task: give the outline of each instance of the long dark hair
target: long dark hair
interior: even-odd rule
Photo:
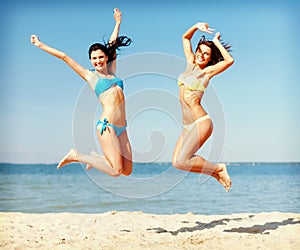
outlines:
[[[132,40],[126,36],[120,36],[115,40],[109,43],[105,43],[104,41],[104,44],[98,43],[92,44],[89,49],[88,53],[89,55],[89,59],[91,59],[91,55],[92,51],[100,50],[104,52],[107,57],[108,55],[108,59],[107,63],[108,63],[116,59],[116,50],[119,50],[119,47],[125,47],[130,45]]]
[[[206,66],[210,66],[215,64],[219,62],[224,60],[224,59],[220,51],[212,41],[206,40],[205,36],[203,35],[198,43],[196,50],[196,52],[199,48],[201,44],[203,44],[211,48],[211,58],[210,62],[208,62]],[[228,43],[221,42],[221,43],[225,49],[229,52],[231,51],[231,45],[227,44]]]

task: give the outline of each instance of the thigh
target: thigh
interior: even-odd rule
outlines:
[[[101,136],[98,130],[97,132],[98,138],[101,145],[102,150],[105,157],[111,164],[113,168],[117,167],[118,168],[122,168],[122,152],[119,140],[115,132],[112,128],[108,128]]]
[[[212,120],[208,119],[196,124],[192,130],[190,131],[185,130],[182,134],[181,143],[179,146],[178,152],[177,153],[177,157],[179,157],[179,159],[186,160],[191,158],[201,147],[207,140],[210,136],[212,133]]]
[[[129,175],[132,171],[132,156],[131,145],[129,139],[128,140],[127,130],[125,130],[119,137],[120,146],[121,150],[123,165],[123,174],[125,175]]]
[[[178,153],[180,150],[182,146],[183,140],[184,136],[185,138],[185,133],[187,133],[184,128],[180,135],[176,143],[173,154],[172,161],[175,162],[177,158]]]

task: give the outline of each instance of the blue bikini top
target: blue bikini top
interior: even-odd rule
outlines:
[[[123,90],[123,82],[119,77],[115,77],[111,79],[99,77],[101,76],[95,72],[95,75],[91,78],[89,82],[93,82],[96,81],[95,87],[94,91],[98,98],[99,98],[100,94],[101,94],[113,86],[117,85],[118,86]]]

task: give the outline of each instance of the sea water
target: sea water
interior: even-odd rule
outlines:
[[[133,163],[133,174],[128,177],[110,177],[96,170],[88,171],[81,164],[70,164],[57,171],[56,165],[36,164],[9,164],[1,163],[0,168],[0,212],[48,213],[53,212],[100,213],[110,211],[142,211],[146,213],[166,214],[183,213],[191,212],[197,214],[224,214],[270,212],[274,211],[300,213],[300,163],[228,163],[227,167],[233,183],[232,189],[227,194],[224,189],[214,178],[204,175],[184,172],[173,168],[171,163],[149,163],[145,164]]]

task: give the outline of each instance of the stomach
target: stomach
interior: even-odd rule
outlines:
[[[117,86],[115,86],[106,91],[99,96],[99,99],[101,103],[103,110],[100,120],[102,120],[105,118],[112,124],[118,126],[125,126],[126,122],[125,104],[125,100],[123,92],[121,88]]]
[[[201,102],[202,97],[204,92],[200,91],[189,90],[182,86],[181,85],[180,90],[179,97],[182,110],[183,123],[185,124],[189,124],[193,122],[200,117],[201,117],[207,114],[206,110],[202,107]]]

